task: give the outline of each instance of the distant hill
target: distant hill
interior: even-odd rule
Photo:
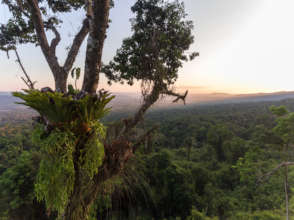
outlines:
[[[227,103],[231,103],[250,102],[271,101],[279,101],[285,99],[290,99],[294,98],[294,91],[290,91],[292,92],[283,92],[267,93],[245,94],[237,94],[235,95],[223,93],[201,94],[191,94],[188,98],[188,102],[193,104],[200,103],[223,103],[221,104]]]
[[[26,107],[19,105],[15,104],[15,102],[20,101],[18,98],[12,96],[11,93],[7,92],[0,92],[0,111],[9,111],[17,109],[23,109]]]
[[[285,92],[267,93],[249,94],[235,95],[223,93],[199,94],[188,94],[187,99],[187,105],[196,105],[215,104],[238,103],[251,102],[274,101],[278,101],[286,99],[294,99],[294,91],[292,92]],[[134,111],[138,107],[142,100],[139,94],[131,93],[115,93],[116,98],[109,104],[112,106],[114,111]],[[23,111],[29,109],[25,107],[14,103],[20,100],[14,97],[8,92],[0,92],[0,114],[6,112],[16,111],[20,110]],[[181,102],[177,103],[172,103],[173,98],[169,97],[161,99],[153,108],[176,107],[180,107],[184,105]]]
[[[294,99],[294,92],[290,91],[292,92],[284,92],[268,93],[246,94],[236,94],[218,93],[202,94],[204,93],[198,94],[188,94],[186,101],[187,106],[192,105],[200,105],[223,104],[235,103],[256,102],[264,102],[279,101],[287,99]],[[174,98],[168,97],[156,104],[156,107],[180,107],[183,105],[180,101],[177,103],[172,103],[173,99]]]

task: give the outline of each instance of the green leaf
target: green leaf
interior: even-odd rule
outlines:
[[[78,68],[76,68],[76,79],[77,81],[80,77],[81,70],[78,66]]]
[[[68,86],[68,93],[70,94],[74,94],[75,92],[74,88],[70,83]]]

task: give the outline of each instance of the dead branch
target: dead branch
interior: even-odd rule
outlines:
[[[20,65],[21,68],[23,73],[24,73],[25,77],[26,78],[21,77],[21,78],[28,87],[30,89],[34,89],[34,82],[32,82],[24,67],[22,63],[19,55],[16,48],[14,48],[14,51],[17,58],[16,62]]]

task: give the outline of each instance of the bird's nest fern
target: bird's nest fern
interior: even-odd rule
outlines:
[[[20,104],[28,106],[38,112],[40,116],[33,134],[33,140],[41,149],[43,156],[35,185],[35,189],[36,195],[39,200],[45,200],[48,208],[62,213],[67,203],[74,186],[75,176],[74,163],[78,163],[84,177],[90,179],[98,172],[98,168],[102,163],[104,155],[104,151],[103,140],[106,134],[106,128],[100,121],[103,116],[108,113],[110,109],[105,106],[115,97],[106,92],[101,92],[97,95],[91,95],[80,92],[65,94],[51,91],[25,90],[22,92],[14,92],[13,95],[23,100]],[[74,157],[79,154],[78,158]]]

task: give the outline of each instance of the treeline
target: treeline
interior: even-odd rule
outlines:
[[[242,219],[276,220],[285,218],[285,169],[281,168],[271,175],[265,176],[286,158],[291,161],[293,154],[290,147],[286,153],[284,147],[284,139],[274,129],[277,125],[277,117],[268,109],[272,105],[285,105],[290,111],[294,111],[294,100],[285,100],[278,102],[248,103],[202,106],[193,106],[175,109],[156,110],[147,115],[145,122],[137,129],[139,134],[155,126],[155,130],[135,152],[135,157],[130,160],[126,168],[119,173],[116,177],[106,182],[101,188],[99,197],[92,209],[90,219],[181,219],[186,220],[227,219],[231,220]],[[31,122],[14,122],[1,124],[0,134],[0,219],[56,219],[56,213],[48,208],[41,202],[36,200],[34,193],[34,183],[38,169],[40,158],[38,146],[31,145]],[[291,183],[294,179],[294,173],[289,166],[287,193],[288,191],[290,216],[294,214]],[[106,119],[110,122],[125,113],[114,113]]]

